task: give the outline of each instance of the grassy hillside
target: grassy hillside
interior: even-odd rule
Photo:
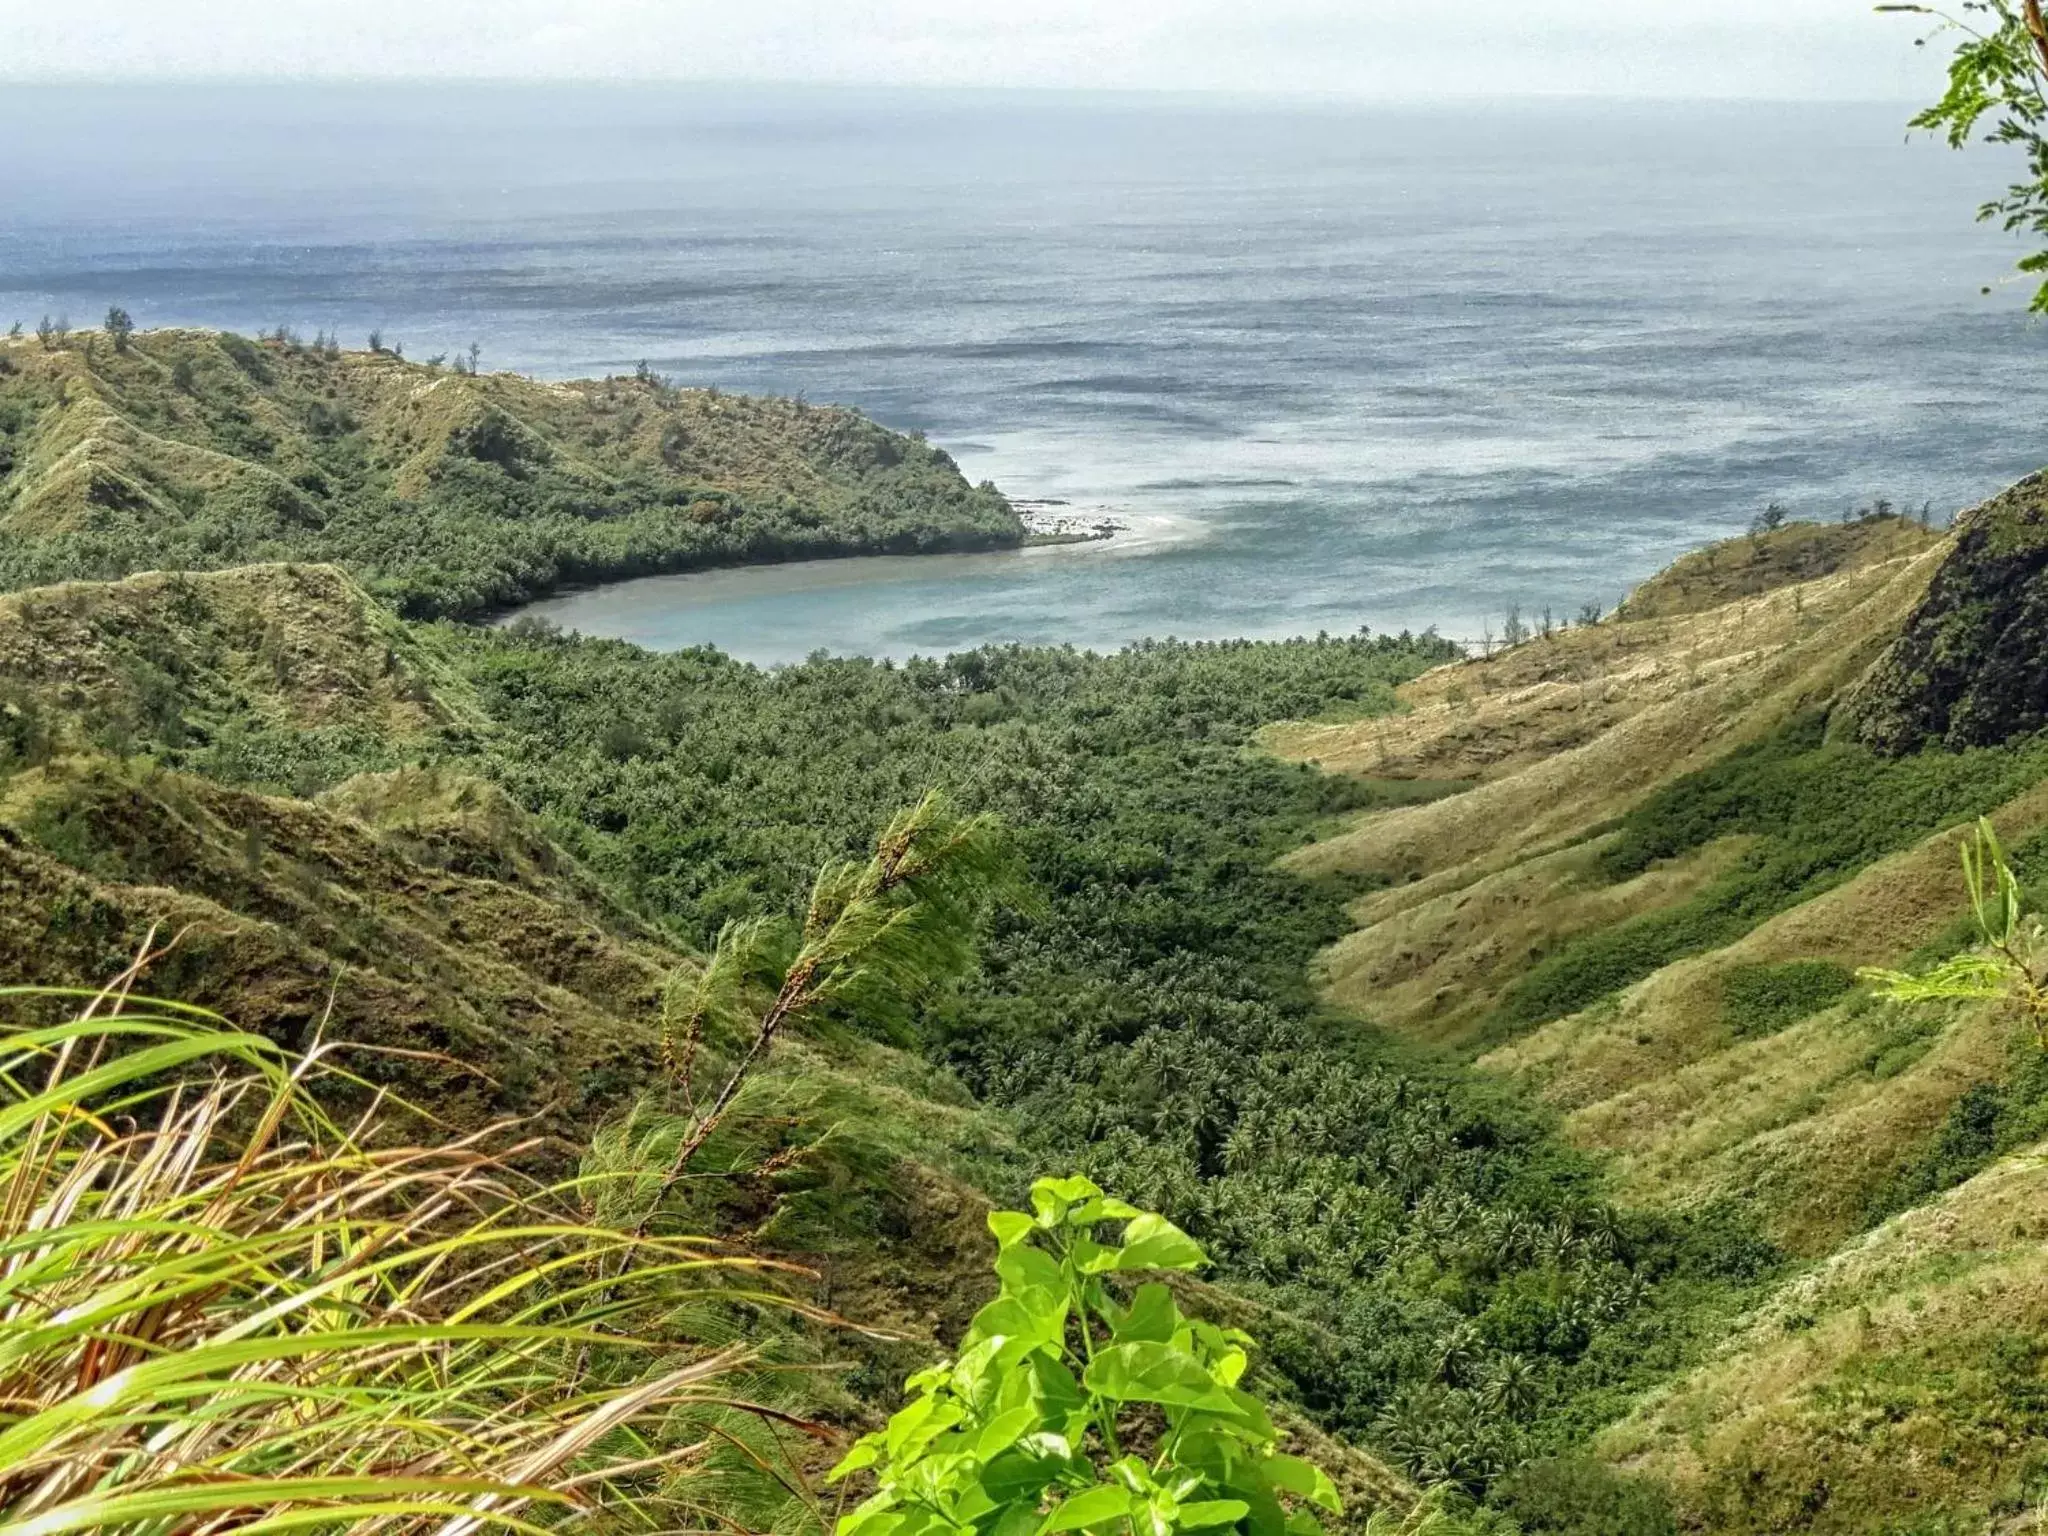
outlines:
[[[342,563],[406,615],[471,614],[571,583],[761,559],[1016,545],[1024,531],[1000,493],[968,486],[946,454],[841,409],[673,388],[651,377],[546,384],[511,374],[478,375],[376,354],[203,331],[142,332],[118,350],[106,336],[76,335],[51,348],[32,337],[0,342],[0,585],[21,587],[155,569],[201,570],[272,559]]]
[[[2026,676],[2006,666],[2026,598],[2000,619],[1990,590],[2025,588],[2024,557],[1988,554],[2031,491],[2023,487],[1932,544],[1912,528],[1794,529],[1688,558],[1618,619],[1433,672],[1402,690],[1409,711],[1397,720],[1276,727],[1269,745],[1376,781],[1407,780],[1456,797],[1371,811],[1289,859],[1302,872],[1382,883],[1352,904],[1355,927],[1321,962],[1329,996],[1416,1039],[1475,1054],[1478,1066],[1558,1108],[1566,1136],[1608,1168],[1617,1200],[1637,1210],[1726,1213],[1818,1267],[1800,1271],[1699,1369],[1679,1373],[1599,1443],[1615,1465],[1670,1485],[1682,1529],[1745,1531],[1999,1530],[2048,1491],[2048,1427],[2031,1406],[2044,1389],[2044,1263],[2022,1208],[2037,1184],[2044,1078],[2041,1051],[2011,1017],[1983,1004],[1882,1004],[1854,979],[1858,966],[1928,963],[1970,942],[1956,853],[1959,828],[1988,813],[2038,880],[2048,816],[2048,749],[2010,709],[1995,732],[1873,732],[1869,721],[1907,719],[1955,700],[2024,699]],[[1829,573],[1703,608],[1692,602],[1717,573],[1745,586],[1776,540],[1798,543],[1785,558]]]
[[[1849,1244],[1778,1294],[1698,1372],[1651,1401],[1604,1439],[1608,1456],[1673,1482],[1701,1528],[1740,1533],[2027,1530],[2033,1527],[2041,1495],[2048,1427],[2043,1361],[2048,1278],[2041,1256],[2048,1163],[2033,1153],[2002,1162],[1957,1190]]]
[[[1631,621],[1694,614],[1791,585],[1810,582],[1841,572],[1919,554],[1940,542],[1942,534],[1897,513],[1865,511],[1856,521],[1834,525],[1798,522],[1707,546],[1685,556],[1631,591],[1620,606],[1619,616]]]

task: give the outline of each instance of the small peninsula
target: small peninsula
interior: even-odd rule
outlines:
[[[264,560],[338,563],[408,618],[473,617],[572,585],[734,564],[831,556],[1017,548],[1028,538],[1024,523],[994,485],[972,486],[944,451],[843,408],[677,387],[652,373],[552,383],[445,361],[410,362],[389,347],[357,352],[282,330],[262,339],[187,329],[104,335],[60,332],[0,339],[0,585],[16,589],[69,579],[113,580],[147,569],[206,570]]]

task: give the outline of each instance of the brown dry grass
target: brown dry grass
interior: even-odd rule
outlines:
[[[1771,533],[1719,542],[1688,554],[1630,592],[1618,611],[1628,619],[1639,620],[1702,612],[1741,599],[1797,583],[1810,582],[1839,571],[1916,556],[1942,540],[1943,534],[1894,513],[1843,524],[1793,523]]]
[[[1401,690],[1410,711],[1389,721],[1283,727],[1268,733],[1264,744],[1279,755],[1337,772],[1436,779],[1479,778],[1478,787],[1451,800],[1368,815],[1357,826],[1290,856],[1289,865],[1304,873],[1375,872],[1403,880],[1450,875],[1415,896],[1424,898],[1502,868],[1540,848],[1568,841],[1624,810],[1650,790],[1781,723],[1802,708],[1832,696],[1866,667],[1914,605],[1940,558],[1939,550],[1910,559],[1861,568],[1701,614],[1666,620],[1600,625],[1525,645],[1502,656],[1437,669]],[[1372,907],[1374,921],[1408,902],[1397,891]],[[1578,721],[1567,731],[1557,723],[1561,715]]]
[[[1267,733],[1268,748],[1327,769],[1396,777],[1479,779],[1477,786],[1456,798],[1367,814],[1343,832],[1291,854],[1285,863],[1303,874],[1372,873],[1395,883],[1360,899],[1352,910],[1360,929],[1324,954],[1320,973],[1330,998],[1399,1030],[1438,1042],[1460,1042],[1520,968],[1571,936],[1611,920],[1684,901],[1722,869],[1733,848],[1703,853],[1609,891],[1578,879],[1597,849],[1588,838],[1655,788],[1763,734],[1850,683],[1878,652],[1917,599],[1941,554],[1937,551],[1856,568],[1701,614],[1573,629],[1498,656],[1437,669],[1402,690],[1408,712],[1389,721],[1287,726]]]
[[[1605,841],[1598,839],[1525,860],[1409,906],[1342,939],[1318,958],[1318,975],[1330,997],[1405,1035],[1448,1045],[1465,1045],[1501,995],[1533,962],[1562,942],[1646,909],[1681,903],[1713,881],[1740,854],[1741,840],[1730,839],[1616,885],[1587,878]],[[1360,908],[1382,905],[1381,899],[1366,898]]]

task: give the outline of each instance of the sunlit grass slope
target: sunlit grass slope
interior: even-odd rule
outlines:
[[[1605,857],[1596,839],[1645,795],[1824,704],[1860,675],[1901,625],[1942,557],[1939,549],[1861,565],[1694,614],[1571,628],[1496,655],[1438,669],[1402,690],[1407,713],[1376,722],[1278,727],[1264,738],[1272,751],[1340,773],[1470,782],[1471,788],[1451,798],[1362,816],[1355,826],[1300,851],[1287,862],[1300,873],[1374,876],[1392,883],[1354,908],[1360,931],[1325,958],[1330,995],[1344,1004],[1370,1003],[1379,1021],[1424,1039],[1465,1041],[1481,1031],[1505,988],[1536,960],[1589,929],[1696,897],[1739,852],[1707,842],[1626,872],[1642,886],[1630,892],[1592,866]]]
[[[1855,1240],[1775,1296],[1710,1362],[1606,1435],[1603,1448],[1614,1460],[1672,1481],[1695,1528],[1728,1533],[2031,1530],[2048,1462],[2048,1264],[2042,1252],[2048,1229],[2048,1156],[2036,1151],[2001,1162],[1953,1191]]]
[[[2015,1018],[1986,1003],[1880,1003],[1855,979],[1858,967],[1924,964],[1970,942],[1956,852],[1963,827],[1989,813],[2038,883],[2048,811],[2048,750],[2023,728],[1930,751],[1862,746],[1867,720],[1907,718],[1905,673],[1948,633],[1959,670],[1944,685],[1956,699],[2003,698],[1997,633],[1958,630],[1961,592],[1994,588],[2021,629],[2033,549],[1999,537],[2030,490],[2023,486],[1936,544],[1903,524],[1794,529],[1702,552],[1647,586],[1622,617],[1433,672],[1403,690],[1410,711],[1397,721],[1276,728],[1274,749],[1366,778],[1464,779],[1471,787],[1448,800],[1376,811],[1288,860],[1296,868],[1382,881],[1352,907],[1358,929],[1324,956],[1329,997],[1416,1040],[1454,1047],[1555,1105],[1567,1136],[1603,1161],[1619,1199],[1640,1209],[1729,1213],[1813,1266],[1788,1283],[1699,1369],[1683,1373],[1600,1442],[1612,1462],[1670,1483],[1682,1529],[1735,1532],[2008,1529],[2048,1491],[2047,1267],[2039,1217],[2045,1066]],[[1765,592],[1750,590],[1763,564],[1796,578]]]

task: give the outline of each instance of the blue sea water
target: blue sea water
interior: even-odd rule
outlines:
[[[2005,275],[2018,247],[1971,217],[2007,166],[1905,138],[1903,106],[1526,103],[1403,109],[1168,98],[638,86],[0,86],[0,322],[126,305],[141,323],[383,331],[416,357],[481,343],[484,365],[556,377],[652,366],[681,380],[844,402],[931,437],[1014,495],[1109,508],[1133,530],[1107,546],[741,571],[623,585],[543,605],[558,622],[666,646],[708,642],[765,662],[828,650],[900,655],[1006,640],[1109,645],[1147,634],[1213,637],[1434,626],[1468,636],[1506,612],[1605,604],[1695,542],[1737,530],[1769,500],[1823,519],[1880,495],[1942,517],[2036,467],[2043,336]]]

